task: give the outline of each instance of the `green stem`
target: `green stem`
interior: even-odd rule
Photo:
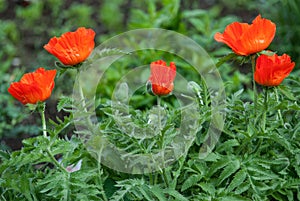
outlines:
[[[102,147],[103,147],[101,144],[101,148],[98,155],[98,175],[99,175],[98,179],[99,183],[99,187],[101,191],[102,196],[104,200],[104,201],[108,201],[108,199],[105,193],[104,186],[103,188],[102,174],[101,163]]]
[[[163,149],[164,145],[164,132],[161,131],[163,130],[162,127],[161,120],[162,122],[161,113],[161,97],[159,96],[157,96],[157,100],[158,114],[158,131],[159,129],[158,133],[159,131],[160,140],[159,145],[160,143],[160,149]]]
[[[265,134],[266,120],[266,115],[268,108],[268,87],[265,87],[264,100],[264,110],[262,120],[262,129]]]
[[[156,172],[154,175],[154,185],[156,185],[158,180],[158,174]]]
[[[52,154],[50,148],[51,147],[47,147],[46,152],[48,156],[55,165],[62,171],[67,174],[69,174],[69,172],[61,165],[62,164],[58,162]]]
[[[102,149],[103,145],[101,145],[101,149],[98,154],[98,167],[97,165],[98,172],[99,178],[98,176],[99,187],[101,191],[102,197],[104,201],[108,201],[108,199],[105,193],[105,191],[103,185],[102,176],[101,161]],[[78,66],[77,70],[78,82],[78,87],[80,98],[81,105],[85,113],[86,111],[87,113],[86,102],[85,104],[85,99],[81,84],[80,77],[79,78],[80,70]],[[84,120],[86,124],[85,125],[87,126],[92,124],[90,120],[90,119],[86,119]]]
[[[154,185],[154,183],[153,174],[151,173],[149,173],[149,181],[150,185]]]
[[[40,107],[39,106],[39,111],[41,116],[43,132],[43,136],[47,139],[48,139],[46,127],[45,110],[45,105],[44,101]],[[67,170],[59,163],[58,162],[52,154],[50,149],[50,145],[49,145],[46,150],[46,152],[48,156],[55,165],[64,172],[68,174],[69,174]]]
[[[43,135],[46,139],[47,137],[46,125],[45,114],[45,102],[43,102],[41,106],[40,104],[39,110],[41,117],[42,123]]]
[[[282,110],[278,109],[278,117],[282,125],[284,126],[284,121],[282,117],[281,111]],[[275,96],[277,104],[278,102],[279,104],[279,99],[277,87],[274,87]]]
[[[87,105],[86,102],[82,87],[79,74],[81,70],[77,69],[78,82],[77,81],[78,85],[78,88],[79,92],[80,100],[79,100],[82,108],[80,109],[82,109],[84,113],[88,113]],[[93,124],[89,118],[84,118],[82,119],[82,123],[84,126],[91,127],[89,128],[93,127]]]
[[[85,106],[86,106],[85,103],[85,99],[82,88],[79,76],[80,71],[78,67],[77,71],[78,77],[78,86],[80,98],[80,102],[82,103],[82,106],[85,112],[87,112],[87,110]]]
[[[158,125],[160,140],[160,149],[163,150],[164,142],[164,133],[162,132],[161,117],[161,110],[160,112],[161,106],[161,97],[159,96],[157,96],[158,115]],[[168,188],[169,186],[169,182],[166,174],[165,167],[165,163],[161,172],[165,183]],[[162,157],[162,161],[163,163],[165,162],[164,159],[164,154]]]
[[[65,200],[68,201],[70,200],[70,196],[71,192],[70,187],[71,189],[70,184],[70,182],[67,182],[67,185],[68,186],[66,186],[68,190],[67,191],[65,195]],[[66,177],[67,181],[70,181],[70,175],[69,171],[66,175]]]
[[[182,169],[184,165],[184,161],[186,161],[186,158],[188,154],[188,152],[184,154],[181,159],[178,160],[179,166],[174,175],[175,175],[173,178],[172,184],[172,188],[175,189],[177,185],[178,179],[178,178],[181,174]]]
[[[169,188],[169,182],[167,177],[165,167],[162,171],[163,177],[167,188]]]
[[[266,116],[268,109],[268,87],[265,87],[264,90],[264,99],[263,106],[264,106],[262,118],[261,123],[262,125],[261,126],[263,133],[266,133]],[[261,145],[263,141],[263,137],[260,137],[256,146],[255,150],[252,152],[255,153],[259,150],[259,148]]]
[[[162,136],[162,131],[161,133],[162,128],[161,123],[161,113],[160,109],[161,105],[161,97],[157,96],[157,100],[158,112],[158,123],[159,135]],[[162,148],[163,144],[162,142],[161,146]],[[163,138],[161,139],[162,141],[163,142]]]
[[[253,85],[254,99],[254,114],[256,117],[257,109],[257,92],[256,83],[254,77],[255,70],[256,64],[256,60],[255,62],[256,56],[257,55],[253,55],[251,58],[252,70],[253,75],[252,80]]]

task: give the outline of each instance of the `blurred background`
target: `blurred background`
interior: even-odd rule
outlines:
[[[64,0],[0,0],[0,129],[0,149],[9,150],[20,149],[22,139],[37,135],[41,132],[39,114],[32,114],[6,91],[12,81],[18,81],[23,74],[34,70],[39,67],[44,67],[48,69],[54,68],[55,58],[42,48],[54,36],[59,36],[66,31],[73,31],[82,26],[94,29],[97,35],[95,41],[97,46],[107,39],[120,33],[134,29],[143,28],[163,28],[181,33],[193,39],[207,51],[215,62],[223,56],[232,51],[227,47],[214,41],[213,36],[217,31],[222,32],[227,25],[234,21],[246,22],[250,23],[258,14],[273,21],[277,26],[275,39],[269,48],[279,54],[288,53],[297,64],[290,77],[300,78],[299,64],[300,60],[300,42],[299,38],[300,28],[300,2],[296,0],[205,0],[150,0],[146,1],[134,0]],[[246,64],[242,66],[236,62],[223,64],[219,70],[226,85],[226,93],[230,94],[242,88],[251,89],[250,65]],[[74,75],[71,71],[56,80],[56,86],[52,96],[47,102],[47,117],[53,119],[61,117],[66,114],[56,112],[57,99],[62,95],[70,95],[72,91]],[[110,84],[119,79],[125,69],[121,67],[109,72],[110,76],[106,76],[107,89],[107,96],[109,96]],[[192,80],[198,79],[185,71],[187,77]],[[296,89],[298,96],[300,90]],[[250,89],[247,94],[251,95]],[[285,82],[289,82],[289,78]]]

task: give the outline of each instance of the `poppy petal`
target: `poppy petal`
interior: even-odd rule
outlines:
[[[62,37],[55,37],[51,38],[47,44],[43,46],[48,52],[56,57],[65,65],[76,65],[86,60],[94,48],[95,44],[94,42],[95,32],[91,29],[87,29],[83,27],[79,27],[75,32],[67,32],[60,36]]]
[[[54,87],[54,81],[56,74],[56,70],[45,70],[44,68],[40,68],[35,71],[36,72],[24,74],[20,80],[21,81],[12,83],[8,89],[8,91],[12,96],[18,100],[23,104],[29,104],[27,103],[33,104],[44,101],[49,98],[51,94]]]
[[[169,94],[173,90],[174,86],[173,82],[175,78],[176,74],[176,67],[174,62],[170,62],[170,66],[167,66],[166,62],[162,60],[157,60],[159,61],[153,62],[150,64],[151,76],[150,74],[149,80],[152,86],[152,92],[156,95],[165,95]]]
[[[261,51],[265,49],[269,46],[273,39],[275,35],[276,29],[276,25],[268,19],[261,18],[259,14],[253,21],[250,25],[246,23],[233,22],[226,27],[223,34],[218,32],[214,35],[214,39],[218,42],[224,43],[228,46],[238,55],[247,56]]]
[[[261,55],[257,58],[255,71],[254,76],[255,81],[261,85],[266,86],[276,86],[280,85],[283,80],[288,76],[293,69],[295,65],[295,63],[291,61],[290,57],[288,55],[284,54],[281,56],[277,56],[279,55],[275,54],[271,56],[263,55]]]

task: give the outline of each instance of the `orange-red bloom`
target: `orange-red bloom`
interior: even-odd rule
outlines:
[[[64,65],[68,65],[72,66],[80,63],[87,59],[87,58],[90,54],[94,48],[95,43],[94,42],[95,32],[91,29],[87,29],[83,27],[79,27],[75,32],[69,32],[65,33],[59,37],[55,37],[51,38],[48,44],[44,45],[44,47],[48,52],[52,54],[60,60]]]
[[[290,57],[286,54],[281,55],[283,56],[277,56],[279,55],[275,54],[271,56],[263,55],[261,55],[257,58],[255,71],[254,76],[255,81],[261,85],[266,86],[278,86],[290,73],[293,69],[295,65],[295,63],[291,61]]]
[[[165,95],[169,94],[173,90],[174,86],[173,82],[175,78],[176,74],[176,67],[174,62],[170,62],[170,66],[167,66],[165,61],[161,60],[160,60],[153,62],[150,64],[151,74],[149,78],[150,84],[151,82],[152,92],[156,95]]]
[[[46,70],[43,68],[38,68],[35,72],[31,73],[24,74],[20,81],[12,83],[8,89],[8,91],[12,96],[18,100],[23,104],[35,104],[38,102],[42,102],[49,98],[54,87],[54,79],[56,75],[56,70]]]
[[[227,26],[223,34],[219,33],[219,32],[214,35],[215,40],[219,42],[225,43],[227,45],[238,55],[246,56],[252,54],[259,52],[265,49],[269,46],[273,39],[275,35],[276,29],[276,25],[271,21],[267,19],[262,18],[259,14],[252,22],[252,24],[234,22]]]

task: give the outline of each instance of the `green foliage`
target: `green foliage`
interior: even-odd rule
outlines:
[[[43,1],[38,1],[25,9],[22,7],[18,7],[18,9],[16,11],[16,16],[23,20],[26,26],[29,27],[34,26],[40,19],[42,15],[43,7],[44,6],[42,2]]]
[[[93,7],[87,5],[74,3],[74,4],[71,5],[69,9],[65,11],[65,18],[68,19],[69,19],[68,22],[71,26],[76,27],[86,26],[87,27],[94,27],[95,25],[94,21],[92,19]]]
[[[278,87],[268,89],[267,106],[263,87],[258,88],[257,106],[252,102],[253,94],[251,83],[252,76],[246,59],[230,54],[230,49],[215,42],[212,36],[218,31],[222,32],[226,25],[244,16],[224,15],[229,9],[231,14],[245,9],[256,9],[258,3],[262,16],[276,22],[278,29],[275,40],[271,47],[282,53],[291,54],[297,65],[299,17],[299,6],[296,0],[286,1],[273,0],[268,2],[259,0],[251,2],[243,0],[236,2],[240,6],[238,11],[231,1],[223,0],[210,7],[211,1],[196,2],[173,0],[130,1],[106,0],[99,4],[77,1],[68,5],[63,1],[55,0],[34,1],[27,7],[18,6],[15,10],[15,19],[0,20],[1,27],[0,34],[0,58],[1,62],[0,75],[0,138],[37,135],[22,141],[23,148],[12,152],[0,150],[0,200],[50,200],[103,200],[107,201],[156,200],[162,201],[175,200],[205,201],[209,200],[232,201],[300,200],[300,101],[300,80],[297,69]],[[104,49],[96,53],[95,59],[122,53],[122,58],[112,64],[98,84],[94,119],[90,118],[90,113],[77,114],[77,110],[82,112],[84,104],[91,106],[91,100],[80,100],[78,104],[70,96],[76,72],[63,72],[56,81],[56,91],[47,103],[47,107],[56,109],[62,117],[51,116],[48,121],[47,137],[41,135],[40,121],[36,113],[30,114],[6,92],[10,82],[18,80],[26,69],[38,66],[53,66],[54,57],[50,56],[44,51],[40,53],[42,46],[53,36],[57,36],[67,31],[72,31],[79,26],[93,27],[97,32],[97,41],[102,41],[117,33],[137,28],[165,28],[185,34],[206,49],[216,64],[224,82],[227,96],[225,106],[226,117],[219,141],[211,152],[202,159],[199,154],[203,144],[210,137],[207,133],[212,119],[211,99],[214,94],[207,90],[204,82],[190,65],[181,58],[164,52],[151,50],[138,51],[129,55],[117,49]],[[197,107],[191,112],[180,105],[175,96],[162,97],[162,106],[155,106],[157,99],[146,92],[146,86],[138,89],[129,97],[129,87],[124,80],[117,89],[115,86],[126,73],[139,65],[146,65],[161,58],[175,62],[179,73],[189,81],[188,94],[182,93],[187,100],[193,100]],[[153,172],[142,174],[130,174],[118,172],[100,163],[99,148],[109,142],[127,154],[121,157],[111,155],[108,159],[123,167],[123,159],[131,159],[136,164],[146,163],[133,157],[138,154],[158,153],[161,148],[172,147],[185,138],[177,138],[181,124],[186,121],[195,123],[181,128],[183,133],[194,134],[192,142],[179,148],[187,150],[166,167]],[[0,0],[0,12],[4,12],[8,7],[8,3]],[[136,75],[148,79],[148,73]],[[77,171],[73,171],[76,164],[82,164]],[[270,9],[271,6],[285,11],[278,13],[278,9]],[[75,128],[88,128],[90,132]],[[13,63],[21,59],[21,65]]]
[[[115,32],[122,31],[124,28],[124,23],[123,25],[124,19],[124,17],[126,14],[122,12],[121,7],[124,2],[121,1],[123,0],[105,0],[101,6],[98,13],[99,19],[105,26],[108,31],[109,29],[109,32]]]
[[[165,28],[173,30],[178,30],[180,14],[179,12],[180,0],[164,0],[162,1],[152,0],[149,1],[145,2],[138,1],[134,1],[135,5],[137,5],[138,9],[131,9],[129,24],[129,29],[138,28]],[[146,3],[146,6],[143,4]]]
[[[234,21],[237,21],[237,17],[231,16],[230,15],[222,17],[220,20],[216,21],[215,18],[217,18],[220,14],[221,10],[219,6],[214,6],[208,10],[200,9],[188,10],[184,10],[182,13],[182,19],[188,26],[189,24],[189,34],[191,34],[191,37],[196,41],[208,51],[214,53],[221,53],[222,49],[215,52],[211,50],[214,49],[214,44],[215,42],[213,38],[214,34],[218,31],[223,31],[224,27],[230,23]]]
[[[126,200],[148,200],[146,201],[157,200],[161,201],[170,200],[178,200],[185,201],[189,200],[177,191],[173,189],[164,189],[157,185],[153,186],[151,186],[147,185],[143,179],[127,179],[129,180],[124,180],[120,182],[118,182],[116,186],[121,188],[109,199],[113,201]]]
[[[19,41],[19,33],[15,24],[11,21],[4,21],[0,20],[1,29],[0,32],[0,44],[2,48],[1,47],[0,54],[0,58],[1,62],[3,60],[2,66],[0,72],[0,73],[1,78],[6,71],[7,73],[8,68],[12,65],[13,60],[16,55],[17,51],[16,45]]]
[[[0,12],[6,9],[7,5],[8,4],[4,1],[6,0],[0,0]]]
[[[175,164],[166,168],[164,177],[158,172],[134,177],[130,175],[117,173],[100,165],[85,148],[81,139],[76,137],[61,139],[59,138],[73,122],[72,116],[66,117],[62,120],[57,119],[57,123],[50,121],[49,139],[41,136],[24,140],[22,150],[14,152],[10,155],[4,152],[1,153],[1,164],[0,168],[2,197],[8,200],[14,196],[22,200],[40,200],[42,195],[44,200],[97,200],[100,196],[105,200],[223,200],[294,200],[299,198],[300,173],[299,158],[300,149],[299,138],[300,123],[296,120],[300,115],[299,102],[284,93],[279,93],[274,89],[269,89],[269,95],[267,120],[264,131],[260,120],[263,116],[261,112],[254,116],[253,105],[240,100],[242,90],[229,97],[227,101],[227,122],[220,140],[214,151],[201,160],[197,153],[198,143],[194,144],[186,155],[181,156]],[[132,154],[141,153],[147,153],[157,146],[146,139],[137,141],[116,129],[122,127],[120,123],[126,121],[127,116],[119,112],[115,113],[104,105],[100,108],[104,113],[100,125],[101,131],[107,135],[118,146]],[[179,116],[175,115],[171,110],[166,110],[168,117],[166,124],[164,141],[171,142],[173,137],[174,131],[171,126]],[[58,109],[70,112],[78,106],[73,105],[71,98],[65,97],[58,104]],[[130,112],[136,119],[132,122],[143,125],[147,120],[146,113],[130,108]],[[80,170],[76,172],[67,172],[61,168],[76,163],[82,159],[82,165]],[[200,91],[199,102],[203,106],[204,91],[193,82],[193,89],[196,94]],[[258,108],[263,112],[263,98],[261,94],[258,100]],[[58,167],[51,156],[63,157]],[[127,112],[126,107],[118,104],[118,111]],[[283,118],[281,123],[274,123],[280,121],[279,108],[283,117],[292,118],[288,120]],[[130,122],[122,128],[130,129]],[[292,113],[290,117],[285,114]],[[167,178],[169,185],[165,184]],[[290,91],[286,86],[285,91]]]
[[[16,151],[9,155],[4,152],[1,156],[1,166],[0,171],[1,177],[0,188],[1,195],[4,201],[13,197],[22,200],[73,200],[77,199],[82,200],[95,200],[100,195],[104,195],[104,191],[99,188],[99,184],[102,186],[100,177],[106,178],[99,168],[95,159],[91,158],[83,146],[82,140],[74,136],[70,139],[60,139],[58,134],[62,134],[73,122],[73,117],[66,117],[62,120],[57,119],[58,123],[51,121],[52,126],[48,131],[50,135],[48,138],[40,136],[23,140],[24,147],[19,151]],[[85,170],[84,172],[79,171],[74,173],[68,172],[65,168],[70,165],[76,163],[83,160],[81,168]],[[62,99],[59,107],[64,108],[69,108],[69,104],[70,100]],[[57,157],[62,157],[59,161]],[[52,168],[55,164],[57,167]]]

